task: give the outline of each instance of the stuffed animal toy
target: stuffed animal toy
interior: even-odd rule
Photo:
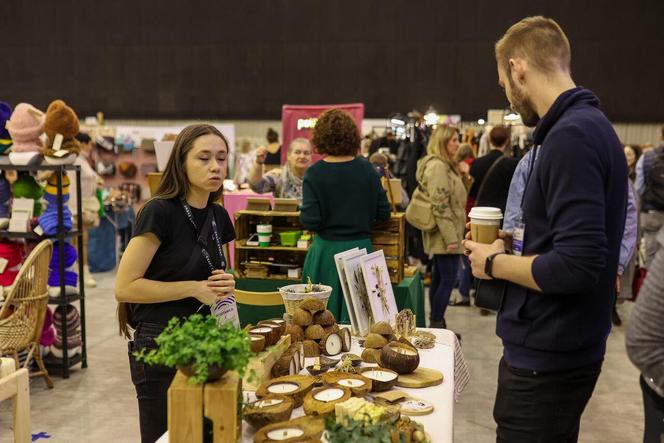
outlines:
[[[55,175],[51,175],[47,181],[46,190],[43,196],[44,200],[47,202],[47,206],[43,213],[39,218],[39,223],[45,235],[54,235],[58,233],[58,217],[57,178]],[[70,184],[68,176],[64,175],[62,178],[62,197],[63,227],[64,231],[69,231],[72,227],[72,213],[67,203],[70,199],[69,188]]]
[[[39,164],[41,161],[40,151],[42,147],[42,142],[40,138],[44,131],[44,113],[28,103],[20,103],[16,107],[10,118],[5,125],[8,131],[12,141],[12,145],[9,159],[12,164],[17,165]]]
[[[69,243],[65,242],[63,245],[64,253],[62,260],[65,268],[64,276],[65,290],[66,295],[71,296],[78,295],[78,272],[77,259],[78,257],[76,249]],[[50,297],[61,297],[60,282],[61,282],[59,269],[60,261],[59,244],[57,241],[54,245],[53,254],[49,266],[48,290]]]
[[[48,164],[73,164],[80,151],[80,144],[75,137],[79,130],[79,123],[77,115],[72,108],[66,105],[64,101],[60,100],[55,100],[47,108],[45,119],[44,130],[47,136],[47,142],[45,147],[42,152]],[[59,147],[53,145],[58,134],[62,135],[62,141]],[[67,152],[63,156],[55,155],[59,151],[63,151]]]
[[[27,173],[20,173],[17,179],[12,186],[14,198],[27,198],[35,200],[34,204],[33,215],[37,216],[41,215],[42,207],[41,199],[43,195],[43,188],[38,184],[33,176]]]
[[[46,347],[50,347],[55,341],[56,336],[56,332],[53,323],[53,313],[50,308],[47,307],[42,332],[40,339],[40,345]]]
[[[8,154],[12,144],[11,136],[5,126],[10,117],[12,113],[12,109],[10,105],[5,102],[0,102],[0,164],[9,164]]]
[[[4,272],[0,273],[0,286],[6,288],[10,287],[13,284],[22,264],[24,255],[22,250],[18,243],[7,240],[0,240],[0,257],[8,261],[7,262]]]
[[[58,306],[54,313],[53,322],[56,332],[55,340],[51,349],[51,353],[58,358],[63,358],[63,348],[67,348],[70,357],[81,352],[82,339],[80,327],[81,327],[79,311],[72,305],[70,304],[66,306]],[[62,336],[64,327],[67,331],[67,343],[65,344]]]

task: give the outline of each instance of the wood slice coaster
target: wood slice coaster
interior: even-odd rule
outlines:
[[[400,408],[400,412],[407,415],[416,416],[427,415],[433,412],[434,408],[434,405],[428,401],[413,397],[403,391],[395,390],[394,390],[374,395],[374,400],[376,404],[384,406],[397,406]]]
[[[396,386],[408,388],[422,388],[434,386],[441,384],[443,381],[443,374],[439,371],[434,369],[419,367],[413,373],[399,375],[396,384]]]

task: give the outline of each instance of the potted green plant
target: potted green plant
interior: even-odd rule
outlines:
[[[171,367],[176,367],[189,376],[189,384],[202,384],[210,380],[219,379],[227,370],[236,370],[242,377],[251,355],[250,340],[246,331],[237,328],[230,323],[220,324],[215,316],[204,316],[200,314],[193,314],[184,321],[178,318],[171,319],[168,325],[160,335],[155,339],[159,349],[148,350],[144,349],[134,354],[138,360],[152,365],[159,364]]]

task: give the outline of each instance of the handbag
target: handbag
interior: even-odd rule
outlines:
[[[419,183],[413,194],[411,200],[406,209],[405,216],[407,221],[414,227],[422,231],[430,231],[437,227],[436,221],[432,209],[431,201],[429,197],[421,188]]]
[[[647,274],[647,269],[643,265],[645,262],[645,256],[642,249],[638,249],[636,253],[637,257],[632,282],[632,296],[629,301],[636,301],[640,290],[646,278]]]
[[[479,279],[475,295],[475,306],[484,309],[496,312],[500,311],[507,288],[507,281],[498,279],[486,280]]]

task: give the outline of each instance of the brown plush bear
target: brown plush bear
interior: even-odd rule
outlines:
[[[46,145],[42,151],[48,163],[54,163],[58,164],[67,163],[73,163],[80,150],[80,145],[75,137],[79,130],[79,120],[74,110],[61,100],[55,100],[48,106],[45,118],[44,131],[47,136],[47,140]],[[59,149],[64,150],[70,153],[63,157],[56,157],[52,155],[55,153],[53,146],[57,134],[61,134],[63,139]]]

